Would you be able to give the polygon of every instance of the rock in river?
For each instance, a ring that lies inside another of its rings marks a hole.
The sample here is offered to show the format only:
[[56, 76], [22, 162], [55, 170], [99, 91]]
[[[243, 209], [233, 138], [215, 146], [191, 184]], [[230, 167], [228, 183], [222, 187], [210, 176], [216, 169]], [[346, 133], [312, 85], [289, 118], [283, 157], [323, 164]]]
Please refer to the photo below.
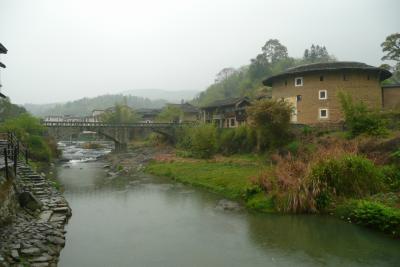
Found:
[[236, 211], [241, 210], [241, 206], [236, 202], [225, 199], [219, 200], [216, 206], [216, 209], [219, 210], [223, 210]]

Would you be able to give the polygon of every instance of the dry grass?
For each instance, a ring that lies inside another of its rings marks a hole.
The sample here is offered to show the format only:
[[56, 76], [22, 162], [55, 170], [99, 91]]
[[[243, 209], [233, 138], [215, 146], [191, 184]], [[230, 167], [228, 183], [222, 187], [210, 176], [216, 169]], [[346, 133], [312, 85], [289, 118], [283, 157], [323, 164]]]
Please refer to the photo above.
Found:
[[276, 208], [280, 211], [285, 212], [318, 212], [316, 197], [326, 185], [320, 183], [322, 182], [309, 179], [310, 172], [315, 165], [327, 159], [336, 159], [346, 155], [356, 155], [358, 152], [358, 142], [329, 137], [324, 139], [319, 139], [315, 151], [310, 151], [301, 146], [295, 156], [290, 153], [286, 155], [275, 154], [270, 157], [276, 167], [268, 169], [257, 177], [253, 178], [253, 182], [261, 186], [266, 192], [274, 195]]

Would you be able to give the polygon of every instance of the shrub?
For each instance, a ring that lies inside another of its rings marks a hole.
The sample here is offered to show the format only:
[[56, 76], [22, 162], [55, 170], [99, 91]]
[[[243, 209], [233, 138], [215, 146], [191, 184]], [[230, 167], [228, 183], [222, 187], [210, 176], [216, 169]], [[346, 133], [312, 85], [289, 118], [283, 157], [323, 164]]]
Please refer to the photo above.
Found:
[[50, 149], [41, 136], [31, 135], [25, 140], [28, 145], [30, 152], [30, 157], [34, 160], [48, 162], [51, 160], [51, 153]]
[[190, 132], [191, 136], [191, 145], [190, 150], [195, 157], [202, 158], [209, 158], [216, 153], [217, 143], [217, 128], [213, 125], [209, 125], [206, 124], [195, 127], [193, 127]]
[[147, 139], [147, 140], [151, 145], [156, 146], [161, 146], [167, 143], [168, 141], [168, 139], [164, 135], [157, 133], [150, 133]]
[[352, 97], [348, 94], [341, 92], [338, 95], [344, 115], [345, 119], [345, 123], [349, 131], [350, 137], [354, 137], [362, 134], [366, 134], [372, 136], [385, 136], [387, 133], [387, 127], [386, 129], [387, 122], [380, 115], [377, 111], [373, 111], [368, 108], [365, 103], [362, 102], [354, 103]]
[[337, 159], [333, 158], [318, 162], [312, 169], [309, 178], [312, 186], [315, 187], [316, 185], [320, 188], [318, 196], [325, 197], [331, 194], [339, 196], [356, 197], [360, 197], [372, 194], [377, 192], [383, 188], [383, 175], [379, 168], [375, 166], [373, 162], [361, 156], [353, 155], [345, 155]]
[[286, 143], [290, 136], [290, 119], [292, 111], [292, 107], [286, 101], [264, 100], [259, 100], [247, 108], [248, 120], [250, 124], [257, 131], [257, 147], [259, 151], [276, 147]]
[[353, 200], [346, 203], [338, 209], [338, 213], [344, 218], [354, 223], [370, 227], [390, 234], [396, 237], [400, 237], [400, 210], [395, 208], [388, 207], [382, 204], [376, 202], [363, 200]]
[[28, 146], [30, 153], [30, 157], [34, 160], [43, 161], [47, 162], [51, 160], [52, 156], [56, 156], [60, 153], [57, 151], [55, 142], [51, 139], [46, 139], [43, 137], [44, 133], [44, 129], [39, 120], [33, 117], [27, 113], [24, 113], [16, 118], [5, 121], [0, 127], [0, 131], [5, 131], [14, 132], [20, 141]]
[[222, 129], [218, 137], [218, 151], [225, 155], [230, 155], [236, 153], [246, 153], [250, 152], [255, 148], [256, 144], [256, 138], [255, 131], [249, 127], [245, 126], [241, 126], [236, 128], [230, 129]]
[[399, 191], [400, 189], [400, 168], [394, 165], [388, 165], [382, 167], [382, 170], [385, 184], [387, 185], [389, 189], [395, 191]]
[[286, 149], [292, 154], [297, 154], [298, 150], [299, 152], [300, 145], [301, 145], [299, 141], [294, 141], [290, 142], [290, 143], [286, 145]]
[[238, 148], [239, 144], [235, 142], [234, 143], [235, 135], [235, 130], [233, 129], [222, 129], [221, 133], [219, 134], [218, 141], [218, 151], [225, 155], [230, 155], [238, 151]]
[[301, 145], [295, 157], [291, 152], [286, 155], [279, 155], [275, 154], [271, 156], [274, 166], [264, 171], [252, 181], [259, 185], [264, 191], [274, 197], [274, 202], [278, 211], [287, 212], [318, 212], [330, 207], [333, 202], [337, 197], [346, 196], [363, 196], [375, 193], [383, 188], [383, 175], [381, 169], [375, 166], [373, 162], [363, 157], [357, 155], [358, 150], [356, 140], [348, 141], [337, 139], [329, 139], [320, 143], [318, 147], [313, 150], [306, 149]]

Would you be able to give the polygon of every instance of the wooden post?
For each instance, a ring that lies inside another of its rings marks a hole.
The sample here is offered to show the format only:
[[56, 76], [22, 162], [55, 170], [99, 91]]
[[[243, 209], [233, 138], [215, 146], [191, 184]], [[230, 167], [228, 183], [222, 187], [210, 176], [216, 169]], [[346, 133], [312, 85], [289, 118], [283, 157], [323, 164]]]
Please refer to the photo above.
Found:
[[14, 149], [14, 159], [13, 157], [14, 161], [14, 167], [13, 165], [14, 169], [14, 173], [16, 177], [17, 173], [17, 169], [18, 153], [18, 149], [16, 146]]
[[4, 153], [5, 169], [5, 174], [7, 181], [9, 177], [8, 170], [8, 159], [7, 148], [4, 148]]

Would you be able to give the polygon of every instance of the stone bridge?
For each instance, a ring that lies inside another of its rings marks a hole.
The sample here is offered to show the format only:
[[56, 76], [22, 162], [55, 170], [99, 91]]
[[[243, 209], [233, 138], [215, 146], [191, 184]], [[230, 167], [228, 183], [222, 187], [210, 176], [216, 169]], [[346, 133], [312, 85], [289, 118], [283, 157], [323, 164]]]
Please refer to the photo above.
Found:
[[46, 127], [49, 135], [54, 137], [58, 140], [69, 140], [70, 136], [77, 135], [85, 131], [89, 131], [94, 132], [115, 142], [115, 149], [120, 151], [126, 149], [127, 145], [132, 138], [134, 129], [149, 129], [152, 131], [166, 136], [169, 140], [174, 141], [174, 130], [178, 127], [180, 127], [184, 124], [178, 123], [115, 123], [117, 124], [98, 122], [67, 122], [69, 121], [55, 122], [43, 121], [42, 125]]

